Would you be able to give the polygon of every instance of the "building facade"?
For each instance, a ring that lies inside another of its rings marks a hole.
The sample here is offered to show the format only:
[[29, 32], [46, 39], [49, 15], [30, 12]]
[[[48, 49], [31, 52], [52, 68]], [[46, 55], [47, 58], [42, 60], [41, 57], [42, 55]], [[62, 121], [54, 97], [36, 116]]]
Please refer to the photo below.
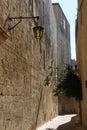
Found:
[[59, 4], [60, 3], [53, 3], [53, 7], [56, 19], [57, 27], [57, 64], [60, 66], [66, 64], [71, 64], [71, 53], [70, 38], [70, 25], [61, 7]]
[[87, 125], [87, 58], [86, 54], [87, 50], [87, 17], [86, 13], [87, 15], [87, 10], [86, 5], [87, 7], [87, 1], [85, 0], [78, 0], [78, 13], [76, 23], [76, 53], [77, 65], [78, 75], [80, 76], [82, 83], [82, 90], [83, 98], [81, 102], [82, 108], [82, 122], [86, 127]]
[[[62, 68], [63, 70], [66, 64], [71, 64], [69, 65], [73, 64], [71, 62], [71, 53], [70, 38], [70, 25], [60, 5], [58, 4], [60, 3], [53, 3], [54, 14], [55, 14], [57, 26], [57, 64], [61, 72]], [[64, 96], [58, 96], [58, 106], [59, 114], [73, 113], [77, 112], [77, 104], [75, 100], [76, 99], [70, 98], [68, 98]]]
[[[0, 3], [0, 130], [34, 130], [42, 124], [50, 119], [54, 117], [58, 114], [58, 104], [56, 104], [56, 98], [53, 97], [52, 88], [51, 84], [49, 88], [44, 87], [44, 79], [46, 75], [48, 68], [49, 64], [50, 66], [53, 59], [55, 64], [56, 64], [56, 58], [55, 56], [57, 52], [56, 51], [56, 24], [54, 15], [52, 5], [50, 0], [44, 1], [46, 0], [14, 0], [16, 1], [10, 0], [1, 0]], [[16, 17], [19, 16], [37, 16], [38, 14], [40, 18], [39, 21], [32, 19], [27, 20], [29, 19], [22, 20], [20, 24], [19, 24], [14, 28], [10, 31], [8, 31], [8, 27], [11, 26], [11, 27], [15, 25], [18, 21], [19, 20], [14, 20], [10, 21], [8, 20], [8, 16]], [[37, 40], [34, 38], [32, 29], [35, 25], [36, 27], [37, 21], [39, 25], [44, 27], [44, 34], [42, 39], [41, 40]]]

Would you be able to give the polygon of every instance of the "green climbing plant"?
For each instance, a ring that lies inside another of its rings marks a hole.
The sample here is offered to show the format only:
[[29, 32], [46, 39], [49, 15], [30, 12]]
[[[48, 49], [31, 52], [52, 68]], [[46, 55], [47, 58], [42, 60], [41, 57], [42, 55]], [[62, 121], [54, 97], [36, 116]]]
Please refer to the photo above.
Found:
[[57, 71], [58, 71], [58, 67], [49, 66], [48, 69], [48, 73], [44, 80], [44, 86], [49, 86], [49, 85], [51, 82], [53, 76], [56, 75]]

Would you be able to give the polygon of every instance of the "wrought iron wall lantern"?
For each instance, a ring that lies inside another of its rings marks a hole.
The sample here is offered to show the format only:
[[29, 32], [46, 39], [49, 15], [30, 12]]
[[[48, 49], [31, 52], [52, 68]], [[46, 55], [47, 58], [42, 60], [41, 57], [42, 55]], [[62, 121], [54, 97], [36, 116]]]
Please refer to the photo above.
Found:
[[[11, 27], [10, 25], [8, 28], [9, 31], [13, 29], [20, 23], [21, 23], [22, 19], [37, 19], [38, 21], [39, 17], [40, 16], [37, 16], [33, 17], [35, 16], [27, 17], [21, 17], [23, 16], [15, 17], [10, 17], [9, 15], [8, 20], [11, 21], [14, 19], [20, 20], [16, 23], [16, 24]], [[35, 37], [37, 39], [41, 39], [43, 35], [43, 30], [45, 29], [41, 26], [37, 26], [33, 27], [34, 38]]]

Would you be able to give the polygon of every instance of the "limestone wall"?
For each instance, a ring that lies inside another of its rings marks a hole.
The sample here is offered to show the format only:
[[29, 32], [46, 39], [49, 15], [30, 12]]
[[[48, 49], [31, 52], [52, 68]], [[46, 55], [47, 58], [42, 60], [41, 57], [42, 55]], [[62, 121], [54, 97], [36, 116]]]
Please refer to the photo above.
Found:
[[58, 104], [59, 110], [58, 108], [59, 112], [60, 115], [65, 114], [71, 114], [78, 113], [78, 102], [75, 102], [77, 101], [73, 98], [69, 98], [65, 96], [59, 96], [58, 99], [59, 106]]
[[82, 83], [82, 92], [83, 96], [82, 105], [82, 122], [86, 127], [87, 125], [87, 55], [86, 57], [87, 51], [87, 25], [86, 27], [87, 21], [87, 17], [86, 13], [87, 15], [87, 10], [86, 5], [87, 7], [87, 1], [85, 0], [84, 1], [80, 0], [79, 2], [78, 0], [78, 6], [79, 4], [78, 8], [78, 12], [77, 23], [77, 27], [76, 29], [77, 33], [76, 42], [77, 58], [77, 63], [79, 76], [81, 77]]
[[[9, 32], [9, 37], [3, 44], [3, 41], [0, 41], [0, 130], [35, 130], [35, 127], [41, 125], [41, 124], [57, 115], [58, 112], [56, 102], [57, 102], [52, 93], [52, 87], [45, 88], [43, 84], [46, 73], [46, 71], [51, 62], [50, 62], [52, 59], [50, 50], [51, 51], [52, 50], [51, 46], [49, 46], [51, 41], [47, 39], [46, 35], [44, 35], [43, 39], [40, 41], [36, 40], [33, 35], [32, 28], [35, 24], [35, 20], [22, 20], [22, 21], [19, 25]], [[1, 0], [0, 3], [0, 26], [4, 28], [6, 32], [9, 23], [11, 27], [13, 25], [18, 21], [14, 20], [10, 23], [6, 20], [9, 15], [12, 16], [32, 16], [32, 11], [34, 7], [32, 5], [36, 1], [28, 0]], [[38, 7], [39, 5], [41, 3], [38, 3]], [[48, 28], [50, 27], [47, 24]], [[42, 5], [40, 8], [42, 9]], [[48, 44], [48, 49], [47, 47]]]
[[65, 64], [70, 64], [71, 62], [71, 52], [70, 37], [70, 25], [61, 7], [58, 3], [54, 3], [53, 6], [54, 11], [56, 19], [57, 25], [57, 35], [58, 33], [57, 38], [57, 51], [58, 49], [57, 54], [57, 59], [58, 59], [57, 63], [58, 65]]

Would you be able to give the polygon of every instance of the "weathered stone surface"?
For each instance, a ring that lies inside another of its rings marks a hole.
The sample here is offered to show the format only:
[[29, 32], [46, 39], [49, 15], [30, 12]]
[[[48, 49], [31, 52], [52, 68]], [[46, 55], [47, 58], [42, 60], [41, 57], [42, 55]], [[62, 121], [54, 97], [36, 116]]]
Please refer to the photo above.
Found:
[[[41, 124], [55, 116], [58, 112], [55, 98], [53, 98], [52, 90], [52, 86], [45, 88], [43, 84], [47, 69], [53, 59], [52, 53], [51, 40], [49, 36], [49, 38], [44, 35], [43, 39], [41, 41], [37, 41], [34, 37], [33, 35], [32, 28], [35, 24], [34, 20], [22, 20], [22, 21], [19, 25], [9, 32], [9, 37], [7, 41], [3, 44], [0, 45], [0, 130], [35, 130], [35, 127], [41, 125]], [[3, 28], [7, 31], [8, 24], [13, 25], [18, 21], [16, 20], [12, 20], [12, 22], [6, 21], [8, 15], [13, 16], [31, 16], [33, 7], [32, 6], [32, 0], [9, 0], [11, 1], [5, 0], [1, 0], [0, 3], [0, 26], [5, 27]], [[50, 25], [45, 25], [50, 29]], [[40, 49], [40, 42], [41, 44], [41, 52]], [[49, 6], [49, 3], [47, 7], [51, 6], [51, 3]], [[42, 5], [40, 8], [42, 9]]]
[[71, 53], [70, 38], [70, 25], [61, 7], [59, 4], [60, 3], [54, 3], [53, 6], [54, 11], [56, 19], [57, 27], [57, 35], [58, 33], [57, 38], [57, 64], [61, 66], [62, 65], [67, 64], [71, 64]]
[[0, 43], [2, 43], [7, 40], [8, 36], [7, 32], [2, 28], [0, 26]]
[[86, 5], [87, 7], [87, 2], [86, 0], [82, 1], [83, 0], [78, 0], [78, 15], [76, 23], [76, 51], [77, 57], [76, 55], [77, 59], [78, 75], [80, 76], [82, 83], [82, 92], [83, 98], [81, 99], [83, 99], [81, 103], [82, 111], [82, 122], [87, 128], [87, 82], [86, 84], [87, 80], [87, 55], [86, 57], [87, 53], [87, 10]]

